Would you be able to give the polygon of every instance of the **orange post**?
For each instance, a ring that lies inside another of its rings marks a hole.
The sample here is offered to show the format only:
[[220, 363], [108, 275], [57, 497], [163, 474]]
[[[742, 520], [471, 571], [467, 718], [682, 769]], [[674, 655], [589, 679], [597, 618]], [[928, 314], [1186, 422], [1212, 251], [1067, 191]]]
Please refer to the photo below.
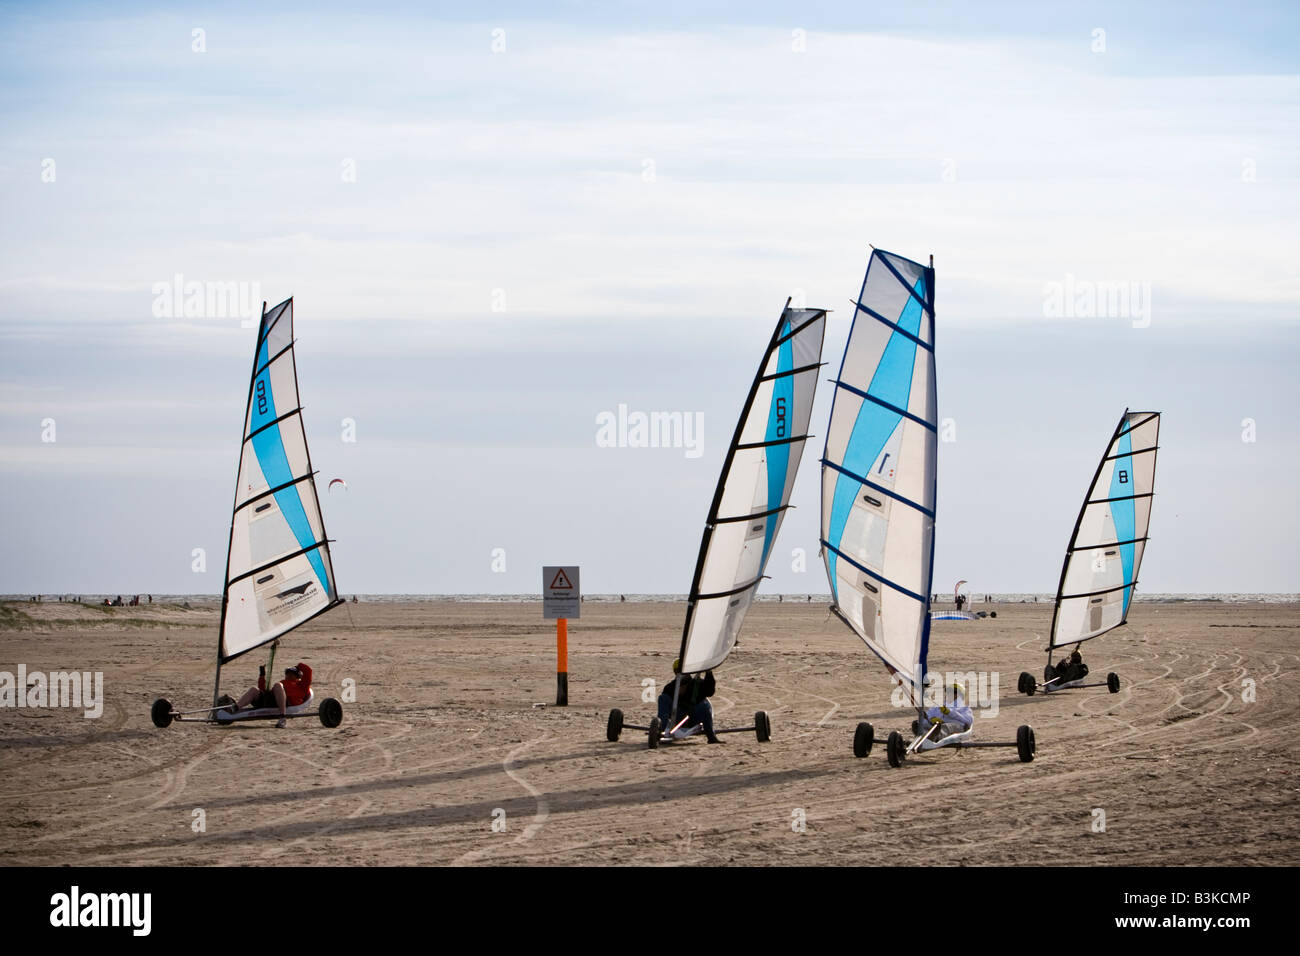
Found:
[[567, 706], [567, 618], [557, 618], [557, 706]]

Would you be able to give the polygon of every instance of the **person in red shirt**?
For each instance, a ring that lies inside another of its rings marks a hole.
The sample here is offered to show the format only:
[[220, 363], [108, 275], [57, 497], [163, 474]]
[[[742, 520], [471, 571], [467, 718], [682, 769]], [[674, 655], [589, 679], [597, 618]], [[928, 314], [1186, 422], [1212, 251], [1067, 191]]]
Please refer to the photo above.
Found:
[[300, 661], [296, 666], [287, 668], [284, 679], [275, 683], [268, 691], [266, 687], [265, 666], [260, 667], [257, 686], [246, 692], [234, 706], [237, 711], [249, 706], [260, 708], [278, 707], [281, 716], [276, 726], [280, 728], [286, 727], [285, 706], [297, 706], [307, 701], [311, 693], [310, 687], [312, 676], [311, 667]]

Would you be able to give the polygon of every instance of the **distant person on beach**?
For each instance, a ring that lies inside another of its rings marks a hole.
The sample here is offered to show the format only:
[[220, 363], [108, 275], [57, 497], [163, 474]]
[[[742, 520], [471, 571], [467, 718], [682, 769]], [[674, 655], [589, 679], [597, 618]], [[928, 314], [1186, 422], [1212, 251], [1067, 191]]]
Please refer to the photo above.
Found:
[[286, 668], [284, 679], [277, 682], [268, 690], [266, 686], [265, 665], [260, 666], [257, 686], [246, 692], [234, 705], [234, 713], [247, 707], [262, 708], [279, 707], [280, 718], [276, 725], [277, 728], [285, 728], [287, 721], [285, 714], [286, 706], [297, 706], [306, 702], [311, 692], [310, 688], [312, 676], [311, 667], [301, 662], [295, 666]]
[[[714, 731], [711, 705], [708, 699], [715, 693], [716, 683], [712, 671], [708, 671], [702, 676], [682, 676], [680, 689], [677, 693], [678, 714], [688, 714], [691, 721], [702, 724], [708, 743], [720, 743]], [[670, 730], [669, 723], [672, 713], [677, 676], [680, 672], [680, 659], [674, 661], [673, 669], [674, 677], [665, 687], [658, 700], [658, 715], [663, 732]]]

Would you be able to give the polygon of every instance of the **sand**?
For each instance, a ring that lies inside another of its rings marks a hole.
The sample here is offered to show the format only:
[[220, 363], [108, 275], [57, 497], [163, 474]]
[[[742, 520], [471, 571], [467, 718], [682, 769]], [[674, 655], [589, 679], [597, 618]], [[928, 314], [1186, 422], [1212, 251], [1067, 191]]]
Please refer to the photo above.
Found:
[[[102, 670], [106, 702], [99, 720], [68, 709], [0, 709], [0, 864], [269, 864], [301, 865], [826, 864], [1294, 865], [1300, 861], [1297, 659], [1298, 605], [1136, 604], [1128, 625], [1085, 647], [1094, 674], [1120, 673], [1121, 693], [1085, 689], [1032, 700], [1015, 692], [1020, 670], [1042, 674], [1049, 605], [996, 605], [997, 620], [935, 623], [930, 668], [998, 673], [998, 715], [982, 710], [975, 726], [980, 740], [1010, 740], [1024, 722], [1037, 731], [1038, 759], [1022, 765], [1011, 748], [925, 755], [891, 770], [879, 745], [867, 759], [854, 759], [851, 742], [858, 721], [872, 721], [880, 737], [911, 722], [910, 713], [891, 707], [889, 684], [875, 658], [820, 604], [758, 604], [748, 618], [739, 648], [718, 671], [718, 725], [745, 726], [761, 708], [770, 714], [774, 739], [761, 745], [747, 732], [648, 751], [644, 733], [628, 730], [617, 744], [604, 739], [608, 711], [620, 706], [630, 722], [647, 722], [654, 705], [641, 702], [644, 681], [669, 679], [682, 621], [682, 604], [587, 604], [570, 629], [570, 706], [555, 708], [555, 636], [537, 604], [363, 603], [337, 609], [290, 635], [276, 666], [302, 659], [315, 667], [317, 693], [343, 697], [346, 680], [356, 682], [341, 728], [328, 730], [312, 719], [220, 729], [194, 723], [155, 729], [148, 710], [158, 695], [192, 708], [210, 701], [217, 617], [216, 606], [124, 608], [16, 603], [0, 609], [0, 671]], [[235, 692], [254, 682], [258, 652], [229, 665], [222, 687]]]

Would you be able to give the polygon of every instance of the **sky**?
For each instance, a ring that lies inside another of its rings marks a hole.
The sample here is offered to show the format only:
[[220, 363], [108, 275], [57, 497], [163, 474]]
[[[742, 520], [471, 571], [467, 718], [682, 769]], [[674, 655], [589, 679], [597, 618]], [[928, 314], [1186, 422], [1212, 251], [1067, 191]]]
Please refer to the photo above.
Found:
[[[242, 309], [294, 297], [303, 418], [319, 476], [348, 482], [322, 499], [340, 591], [349, 593], [519, 593], [539, 590], [541, 564], [580, 564], [585, 592], [685, 593], [707, 510], [742, 400], [785, 300], [831, 309], [823, 360], [837, 368], [871, 245], [935, 265], [939, 418], [952, 420], [940, 455], [935, 591], [965, 577], [975, 592], [1050, 592], [1095, 463], [1125, 407], [1163, 411], [1156, 499], [1141, 581], [1147, 593], [1299, 592], [1296, 585], [1300, 214], [1300, 14], [1294, 4], [1128, 4], [534, 4], [252, 5], [0, 3], [0, 593], [219, 593], [255, 332]], [[818, 465], [831, 392], [821, 387], [795, 497], [769, 567], [768, 591], [826, 592], [818, 551]], [[601, 447], [597, 419], [620, 408], [680, 413], [702, 424], [698, 448]], [[174, 284], [237, 294], [189, 313], [168, 294]]]

